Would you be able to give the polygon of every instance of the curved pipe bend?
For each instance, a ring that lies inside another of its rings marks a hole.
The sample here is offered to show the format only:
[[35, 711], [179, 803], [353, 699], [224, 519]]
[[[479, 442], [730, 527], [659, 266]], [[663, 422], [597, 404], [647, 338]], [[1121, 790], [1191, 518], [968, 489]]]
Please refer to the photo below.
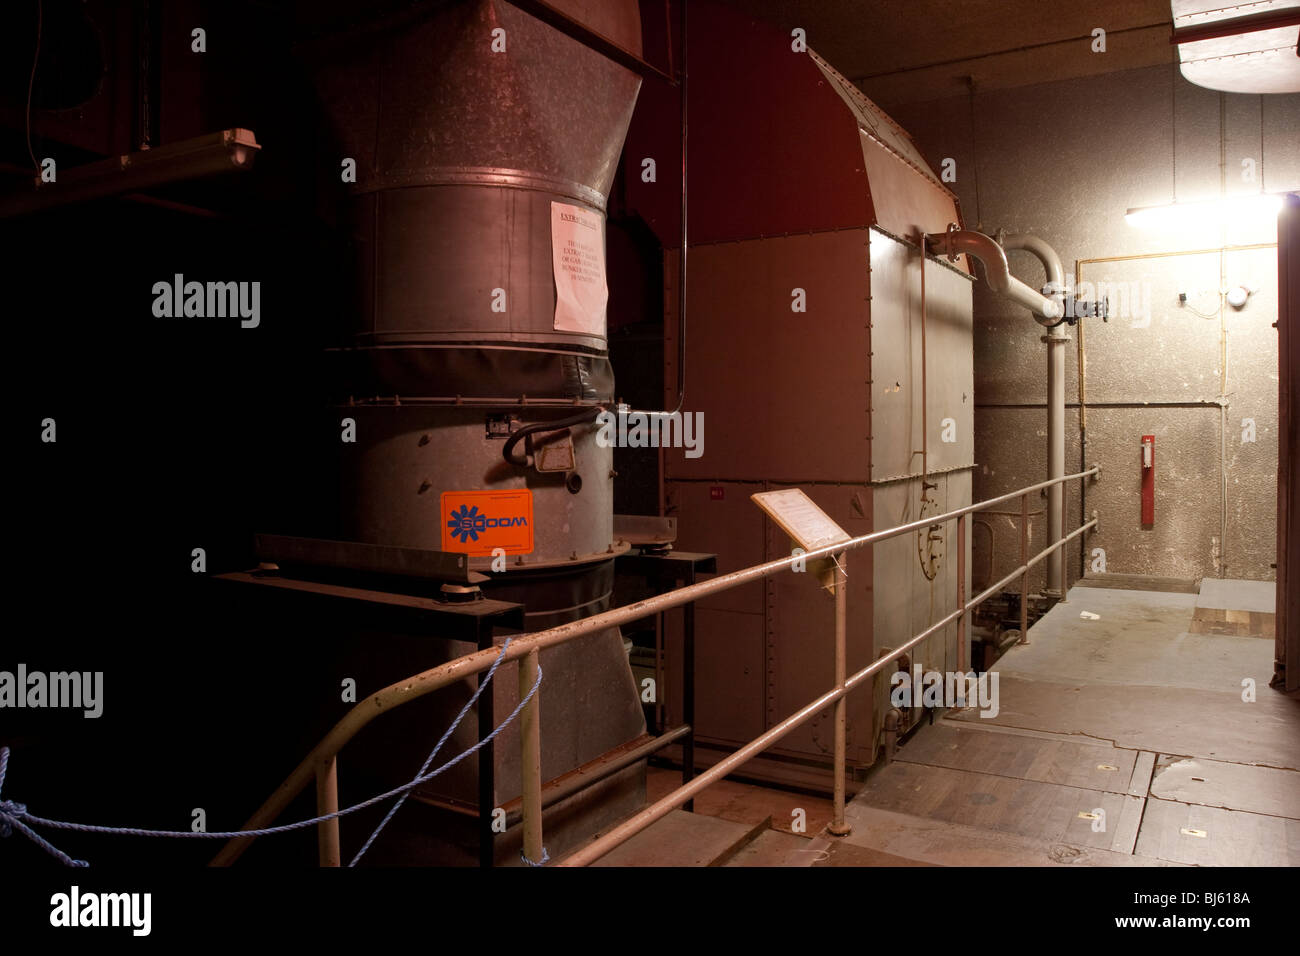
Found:
[[[961, 254], [971, 255], [984, 265], [986, 281], [990, 288], [1033, 312], [1039, 325], [1052, 326], [1065, 314], [1061, 298], [1044, 296], [1011, 275], [1004, 247], [990, 236], [975, 231], [955, 230], [925, 235], [926, 243], [953, 261]], [[1055, 256], [1047, 245], [1035, 237], [1018, 237], [1031, 239], [1040, 244]], [[1027, 245], [1022, 248], [1035, 251]], [[1055, 264], [1060, 268], [1058, 257]]]
[[1023, 250], [1029, 252], [1039, 259], [1045, 270], [1048, 282], [1054, 290], [1064, 291], [1065, 283], [1064, 269], [1059, 255], [1046, 241], [1032, 234], [1009, 234], [1000, 236], [1000, 244], [1007, 250]]

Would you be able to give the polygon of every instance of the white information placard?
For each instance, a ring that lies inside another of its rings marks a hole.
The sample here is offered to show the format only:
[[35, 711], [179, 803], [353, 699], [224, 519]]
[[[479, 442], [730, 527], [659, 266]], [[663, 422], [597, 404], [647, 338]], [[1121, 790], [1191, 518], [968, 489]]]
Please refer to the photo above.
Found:
[[799, 488], [791, 488], [753, 494], [751, 498], [762, 509], [806, 552], [837, 543], [852, 540], [852, 536], [838, 525]]
[[608, 291], [606, 279], [604, 238], [602, 216], [581, 206], [551, 201], [553, 269], [556, 291], [554, 330], [603, 336], [605, 332]]

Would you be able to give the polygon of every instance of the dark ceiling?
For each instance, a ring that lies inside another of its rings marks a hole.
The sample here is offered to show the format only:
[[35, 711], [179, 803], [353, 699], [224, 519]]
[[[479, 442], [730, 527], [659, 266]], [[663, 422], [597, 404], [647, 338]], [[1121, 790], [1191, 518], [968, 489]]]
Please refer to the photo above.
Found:
[[[942, 98], [967, 92], [969, 76], [979, 90], [997, 89], [1170, 63], [1176, 55], [1170, 44], [1171, 14], [1169, 0], [1094, 0], [1067, 2], [1056, 0], [763, 0], [724, 0], [729, 6], [788, 29], [804, 28], [809, 45], [883, 106]], [[1106, 30], [1106, 52], [1093, 53], [1093, 29]]]

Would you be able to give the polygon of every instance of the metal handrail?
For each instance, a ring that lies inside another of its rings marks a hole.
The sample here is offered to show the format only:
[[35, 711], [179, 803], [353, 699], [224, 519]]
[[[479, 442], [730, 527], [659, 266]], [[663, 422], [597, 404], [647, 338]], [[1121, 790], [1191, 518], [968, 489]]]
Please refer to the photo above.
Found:
[[[799, 563], [834, 557], [836, 613], [836, 686], [702, 774], [565, 859], [559, 865], [583, 865], [594, 861], [817, 714], [829, 704], [836, 704], [835, 781], [833, 832], [844, 833], [845, 719], [844, 696], [860, 683], [954, 620], [958, 623], [959, 662], [965, 669], [965, 615], [1015, 577], [1021, 576], [1021, 641], [1025, 636], [1028, 569], [1098, 523], [1096, 517], [1027, 560], [1028, 522], [1022, 522], [1021, 566], [971, 601], [966, 600], [964, 574], [967, 515], [1019, 497], [1022, 514], [1027, 514], [1028, 494], [1054, 485], [1099, 474], [1099, 466], [1085, 471], [1051, 479], [984, 501], [834, 544], [725, 574], [582, 619], [514, 638], [504, 652], [494, 647], [473, 652], [378, 690], [350, 709], [241, 828], [249, 831], [266, 827], [316, 778], [318, 815], [338, 811], [337, 756], [343, 746], [375, 717], [407, 702], [489, 669], [498, 658], [507, 661], [525, 659], [520, 668], [521, 696], [532, 685], [540, 651], [598, 631], [628, 623], [770, 575]], [[844, 567], [848, 551], [953, 520], [958, 520], [958, 609], [851, 677], [845, 676], [846, 578]], [[540, 748], [537, 718], [539, 703], [535, 694], [521, 713], [524, 838], [524, 854], [533, 861], [542, 859]], [[341, 865], [338, 817], [317, 825], [322, 866]], [[212, 865], [230, 865], [243, 853], [254, 837], [232, 838], [212, 860]], [[1062, 597], [1065, 593], [1065, 565], [1062, 561]]]

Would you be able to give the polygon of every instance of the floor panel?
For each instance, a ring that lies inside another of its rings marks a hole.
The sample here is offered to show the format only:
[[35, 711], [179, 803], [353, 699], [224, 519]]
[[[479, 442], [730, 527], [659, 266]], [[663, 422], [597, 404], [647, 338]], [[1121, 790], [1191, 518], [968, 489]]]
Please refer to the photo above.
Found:
[[1013, 647], [992, 669], [998, 674], [995, 717], [970, 708], [918, 729], [891, 764], [874, 771], [847, 811], [856, 852], [841, 851], [841, 862], [896, 857], [944, 865], [1300, 865], [1300, 704], [1267, 688], [1272, 672], [1272, 641], [1260, 640], [1270, 623], [1272, 585], [1258, 582], [1204, 581], [1199, 594], [1098, 587], [1076, 588], [1031, 629], [1028, 644]]

